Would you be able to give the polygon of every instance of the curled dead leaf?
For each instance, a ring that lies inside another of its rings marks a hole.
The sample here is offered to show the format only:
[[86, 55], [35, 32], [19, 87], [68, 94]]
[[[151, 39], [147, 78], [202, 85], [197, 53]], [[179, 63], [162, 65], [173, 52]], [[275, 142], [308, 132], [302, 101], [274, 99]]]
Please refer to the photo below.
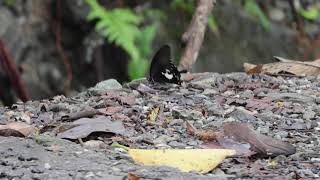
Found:
[[132, 172], [128, 172], [128, 180], [140, 180], [141, 178], [141, 177], [137, 175]]
[[0, 125], [0, 136], [9, 136], [22, 137], [26, 137], [36, 132], [36, 128], [30, 125], [23, 123], [17, 122], [13, 122], [15, 123], [11, 123], [4, 125]]
[[296, 76], [305, 76], [309, 75], [312, 76], [316, 76], [320, 74], [320, 61], [318, 60], [313, 61], [309, 62], [301, 61], [296, 61], [283, 58], [279, 57], [275, 57], [276, 60], [281, 61], [279, 62], [257, 65], [246, 63], [244, 63], [244, 70], [249, 74], [260, 73], [264, 73], [274, 75]]
[[217, 138], [217, 134], [218, 136], [219, 132], [213, 130], [209, 130], [205, 131], [198, 130], [195, 128], [194, 128], [192, 124], [191, 124], [187, 121], [186, 120], [186, 124], [187, 132], [191, 135], [193, 135], [197, 137], [203, 141], [215, 141]]
[[223, 124], [224, 135], [238, 142], [247, 143], [251, 145], [250, 150], [251, 150], [257, 153], [257, 155], [264, 156], [272, 157], [280, 155], [290, 155], [295, 153], [296, 151], [295, 147], [290, 144], [258, 133], [258, 132], [254, 131], [252, 127], [248, 124], [247, 123], [233, 122], [228, 122]]

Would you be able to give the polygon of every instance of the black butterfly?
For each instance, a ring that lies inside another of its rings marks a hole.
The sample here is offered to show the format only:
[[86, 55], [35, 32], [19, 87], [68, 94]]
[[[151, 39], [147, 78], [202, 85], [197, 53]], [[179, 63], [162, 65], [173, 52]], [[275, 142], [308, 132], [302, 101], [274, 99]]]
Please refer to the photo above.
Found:
[[171, 51], [169, 46], [168, 45], [164, 45], [157, 51], [152, 60], [150, 68], [150, 72], [148, 80], [152, 82], [165, 83], [170, 83], [181, 84], [181, 75], [177, 68], [171, 61]]

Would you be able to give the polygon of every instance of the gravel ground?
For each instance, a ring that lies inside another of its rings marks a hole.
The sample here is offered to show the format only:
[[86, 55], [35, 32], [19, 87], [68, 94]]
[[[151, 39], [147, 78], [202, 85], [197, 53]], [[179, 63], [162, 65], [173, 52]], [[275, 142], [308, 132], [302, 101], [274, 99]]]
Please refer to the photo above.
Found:
[[[0, 179], [127, 179], [129, 172], [145, 179], [268, 179], [272, 178], [287, 179], [315, 179], [320, 177], [319, 131], [320, 113], [320, 77], [276, 77], [264, 75], [247, 75], [243, 73], [219, 74], [213, 73], [185, 74], [183, 86], [173, 85], [150, 84], [144, 79], [131, 82], [122, 86], [113, 80], [107, 80], [90, 89], [71, 98], [57, 96], [49, 100], [35, 101], [24, 103], [18, 103], [10, 108], [0, 108], [0, 123], [5, 124], [18, 121], [33, 125], [40, 129], [40, 133], [26, 138], [10, 137], [0, 137]], [[257, 132], [291, 144], [296, 147], [297, 152], [287, 157], [282, 155], [273, 158], [239, 157], [228, 158], [214, 170], [206, 174], [202, 175], [193, 172], [187, 173], [182, 173], [175, 169], [166, 167], [151, 167], [136, 165], [125, 152], [110, 146], [114, 142], [136, 148], [202, 148], [207, 144], [186, 131], [186, 120], [197, 129], [205, 131], [221, 129], [223, 122], [234, 121], [243, 122], [251, 124]], [[73, 122], [86, 117], [93, 118], [102, 117], [115, 122], [121, 122], [121, 126], [112, 126], [108, 124], [109, 132], [98, 132], [84, 126], [76, 134], [64, 130]], [[152, 108], [160, 107], [160, 113], [154, 122], [150, 120], [149, 114]]]

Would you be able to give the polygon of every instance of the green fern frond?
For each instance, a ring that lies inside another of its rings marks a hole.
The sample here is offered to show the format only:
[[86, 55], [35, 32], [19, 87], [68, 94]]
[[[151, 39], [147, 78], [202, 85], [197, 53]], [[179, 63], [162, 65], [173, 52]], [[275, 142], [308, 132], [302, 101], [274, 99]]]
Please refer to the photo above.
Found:
[[86, 0], [92, 9], [88, 15], [88, 20], [98, 20], [96, 27], [96, 31], [100, 32], [104, 36], [105, 36], [110, 43], [114, 43], [122, 48], [130, 55], [132, 59], [136, 59], [139, 57], [138, 50], [135, 45], [135, 40], [139, 32], [138, 26], [142, 19], [142, 18], [133, 13], [130, 9], [114, 9], [109, 11], [105, 10], [102, 6], [100, 6], [96, 0]]
[[95, 30], [100, 33], [106, 38], [108, 42], [113, 43], [125, 50], [130, 56], [130, 60], [128, 66], [128, 73], [131, 79], [139, 78], [144, 76], [148, 68], [148, 63], [147, 59], [151, 52], [152, 42], [155, 36], [158, 25], [157, 23], [139, 28], [144, 16], [135, 14], [132, 10], [123, 8], [116, 8], [111, 10], [107, 10], [100, 5], [96, 0], [86, 0], [87, 4], [91, 7], [91, 11], [89, 13], [87, 17], [89, 21], [97, 20]]

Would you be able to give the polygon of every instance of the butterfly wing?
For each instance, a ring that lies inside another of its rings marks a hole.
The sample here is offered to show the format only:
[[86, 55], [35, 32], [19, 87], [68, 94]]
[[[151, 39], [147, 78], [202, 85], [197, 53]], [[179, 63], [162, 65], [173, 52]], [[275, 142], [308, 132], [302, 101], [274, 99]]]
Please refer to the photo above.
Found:
[[168, 45], [164, 45], [157, 51], [152, 60], [150, 68], [150, 74], [149, 79], [151, 82], [168, 83], [172, 83], [179, 84], [181, 83], [180, 78], [180, 73], [177, 69], [175, 65], [171, 62], [170, 57], [171, 59], [171, 51], [169, 46]]

